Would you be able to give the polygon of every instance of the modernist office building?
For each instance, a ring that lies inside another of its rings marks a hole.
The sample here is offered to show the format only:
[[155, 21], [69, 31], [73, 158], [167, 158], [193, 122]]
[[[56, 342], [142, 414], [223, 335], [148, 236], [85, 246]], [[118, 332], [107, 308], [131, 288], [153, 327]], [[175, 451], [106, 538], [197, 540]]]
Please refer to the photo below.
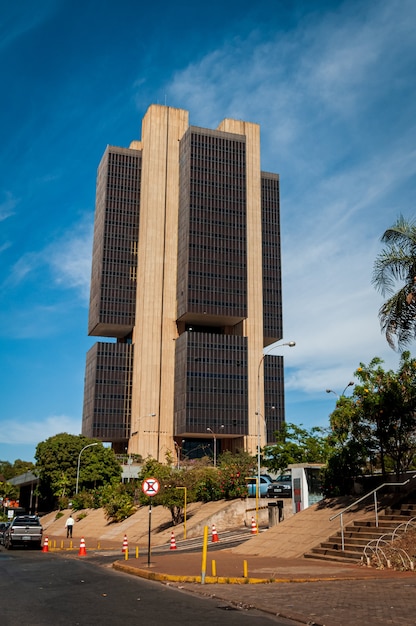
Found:
[[264, 349], [282, 338], [281, 261], [279, 219], [279, 175], [260, 171], [260, 128], [255, 124], [226, 118], [215, 131], [188, 125], [188, 111], [152, 104], [143, 118], [141, 140], [132, 142], [129, 148], [107, 146], [98, 170], [89, 321], [89, 335], [108, 339], [95, 344], [87, 356], [82, 434], [111, 443], [117, 452], [135, 453], [164, 461], [167, 453], [193, 457], [226, 450], [256, 452], [258, 443], [274, 442], [273, 434], [284, 420], [283, 356], [264, 355]]

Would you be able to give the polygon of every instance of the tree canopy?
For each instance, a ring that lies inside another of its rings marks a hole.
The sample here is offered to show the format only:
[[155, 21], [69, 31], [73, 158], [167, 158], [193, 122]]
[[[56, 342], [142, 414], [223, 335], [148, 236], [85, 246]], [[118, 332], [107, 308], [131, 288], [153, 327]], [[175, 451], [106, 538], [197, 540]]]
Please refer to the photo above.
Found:
[[389, 294], [390, 296], [382, 305], [379, 311], [379, 317], [382, 331], [385, 332], [387, 341], [392, 348], [404, 349], [410, 342], [416, 338], [416, 225], [415, 221], [409, 221], [400, 216], [392, 227], [386, 230], [381, 239], [386, 246], [376, 259], [373, 270], [373, 283], [383, 296]]
[[359, 382], [355, 387], [351, 397], [341, 397], [330, 419], [334, 440], [340, 449], [354, 449], [358, 456], [356, 462], [369, 472], [379, 468], [384, 476], [387, 471], [395, 471], [397, 476], [415, 466], [416, 444], [416, 360], [411, 357], [409, 352], [405, 351], [402, 355], [398, 371], [385, 371], [382, 366], [383, 361], [376, 357], [367, 365], [360, 363], [355, 375]]
[[[120, 480], [121, 468], [112, 449], [104, 447], [101, 442], [96, 442], [81, 435], [77, 436], [64, 433], [60, 433], [38, 444], [35, 455], [36, 463], [36, 472], [40, 480], [40, 491], [42, 496], [46, 498], [68, 496], [75, 494], [79, 454], [81, 454], [79, 469], [79, 489], [85, 488], [92, 489], [99, 487], [115, 479]], [[98, 443], [86, 449], [81, 453], [81, 449], [92, 443]]]
[[0, 474], [7, 480], [33, 470], [35, 466], [33, 462], [24, 461], [20, 459], [16, 459], [13, 464], [8, 461], [0, 461]]
[[289, 464], [300, 463], [326, 463], [330, 455], [331, 449], [328, 439], [328, 430], [318, 427], [314, 427], [309, 430], [291, 423], [284, 423], [279, 431], [275, 431], [276, 441], [274, 445], [266, 446], [263, 450], [263, 464], [272, 471], [278, 472], [282, 472], [287, 468]]

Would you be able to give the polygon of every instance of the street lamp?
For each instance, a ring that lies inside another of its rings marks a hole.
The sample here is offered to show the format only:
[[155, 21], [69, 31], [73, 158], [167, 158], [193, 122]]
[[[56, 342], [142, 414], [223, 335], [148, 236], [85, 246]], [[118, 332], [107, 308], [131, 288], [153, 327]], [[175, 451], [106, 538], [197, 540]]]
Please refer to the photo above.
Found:
[[285, 346], [292, 347], [296, 346], [296, 342], [292, 341], [272, 346], [265, 352], [264, 352], [259, 362], [258, 368], [257, 387], [257, 408], [256, 412], [257, 420], [257, 483], [258, 498], [260, 495], [260, 487], [261, 465], [261, 451], [260, 420], [261, 416], [265, 424], [265, 419], [260, 410], [260, 375], [261, 367], [263, 363], [264, 359], [270, 352], [276, 348], [284, 347]]
[[187, 487], [185, 486], [177, 486], [176, 489], [183, 489], [184, 491], [184, 539], [186, 539], [186, 532], [187, 512]]
[[74, 493], [78, 494], [79, 479], [80, 465], [81, 455], [84, 450], [92, 446], [94, 446], [98, 445], [98, 442], [93, 442], [95, 443], [88, 444], [82, 448], [79, 454], [78, 459], [77, 469], [76, 486], [76, 492]]
[[[154, 417], [157, 415], [154, 413], [150, 413], [152, 414], [148, 414], [137, 418], [136, 417], [135, 424], [137, 428], [137, 422], [148, 417]], [[132, 432], [130, 436], [134, 436], [138, 434], [138, 430]]]
[[[216, 437], [216, 433], [210, 428], [208, 426], [207, 431], [209, 432], [213, 435], [214, 447], [214, 467], [216, 467], [217, 453]], [[222, 425], [221, 424], [220, 429], [224, 429], [224, 425]]]
[[354, 386], [355, 383], [352, 381], [350, 381], [345, 387], [341, 394], [340, 395], [331, 389], [326, 389], [326, 393], [332, 393], [337, 396], [338, 399], [346, 394], [345, 393], [348, 387], [353, 386]]
[[[175, 449], [176, 447], [177, 459], [177, 467], [178, 471], [180, 469], [180, 465], [181, 455], [182, 446], [178, 446], [180, 445], [175, 441], [174, 440]], [[183, 440], [182, 438], [182, 445], [185, 441], [184, 438]]]

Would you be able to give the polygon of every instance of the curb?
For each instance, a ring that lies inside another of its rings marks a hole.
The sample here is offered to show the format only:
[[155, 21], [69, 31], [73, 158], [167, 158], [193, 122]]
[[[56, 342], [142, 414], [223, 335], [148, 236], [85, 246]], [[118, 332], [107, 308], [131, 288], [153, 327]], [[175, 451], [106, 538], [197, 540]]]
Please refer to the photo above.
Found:
[[[367, 576], [363, 577], [356, 576], [346, 577], [330, 576], [332, 577], [296, 577], [276, 578], [226, 577], [221, 577], [205, 576], [205, 584], [236, 584], [240, 585], [255, 584], [288, 583], [328, 582], [333, 582], [351, 580], [372, 580], [373, 578]], [[189, 575], [177, 575], [161, 573], [126, 565], [117, 560], [111, 565], [115, 570], [150, 580], [162, 582], [191, 583], [196, 583], [201, 584], [201, 576]]]

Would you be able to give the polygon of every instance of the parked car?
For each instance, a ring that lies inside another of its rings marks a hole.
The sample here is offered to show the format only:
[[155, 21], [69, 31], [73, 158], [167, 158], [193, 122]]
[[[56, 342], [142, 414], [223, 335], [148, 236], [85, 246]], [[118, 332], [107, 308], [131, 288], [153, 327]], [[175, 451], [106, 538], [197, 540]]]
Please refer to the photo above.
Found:
[[[259, 487], [260, 491], [260, 497], [266, 497], [267, 495], [268, 486], [272, 483], [271, 478], [267, 475], [260, 475], [260, 483]], [[256, 497], [256, 489], [257, 477], [252, 477], [247, 479], [248, 497]]]
[[40, 548], [41, 546], [43, 529], [38, 516], [33, 515], [17, 515], [12, 521], [4, 534], [4, 544], [7, 550], [17, 545], [29, 546]]
[[0, 545], [4, 545], [4, 534], [10, 524], [10, 522], [0, 522]]
[[292, 497], [292, 484], [291, 473], [281, 475], [274, 481], [269, 484], [267, 490], [267, 497], [271, 498], [288, 497]]

